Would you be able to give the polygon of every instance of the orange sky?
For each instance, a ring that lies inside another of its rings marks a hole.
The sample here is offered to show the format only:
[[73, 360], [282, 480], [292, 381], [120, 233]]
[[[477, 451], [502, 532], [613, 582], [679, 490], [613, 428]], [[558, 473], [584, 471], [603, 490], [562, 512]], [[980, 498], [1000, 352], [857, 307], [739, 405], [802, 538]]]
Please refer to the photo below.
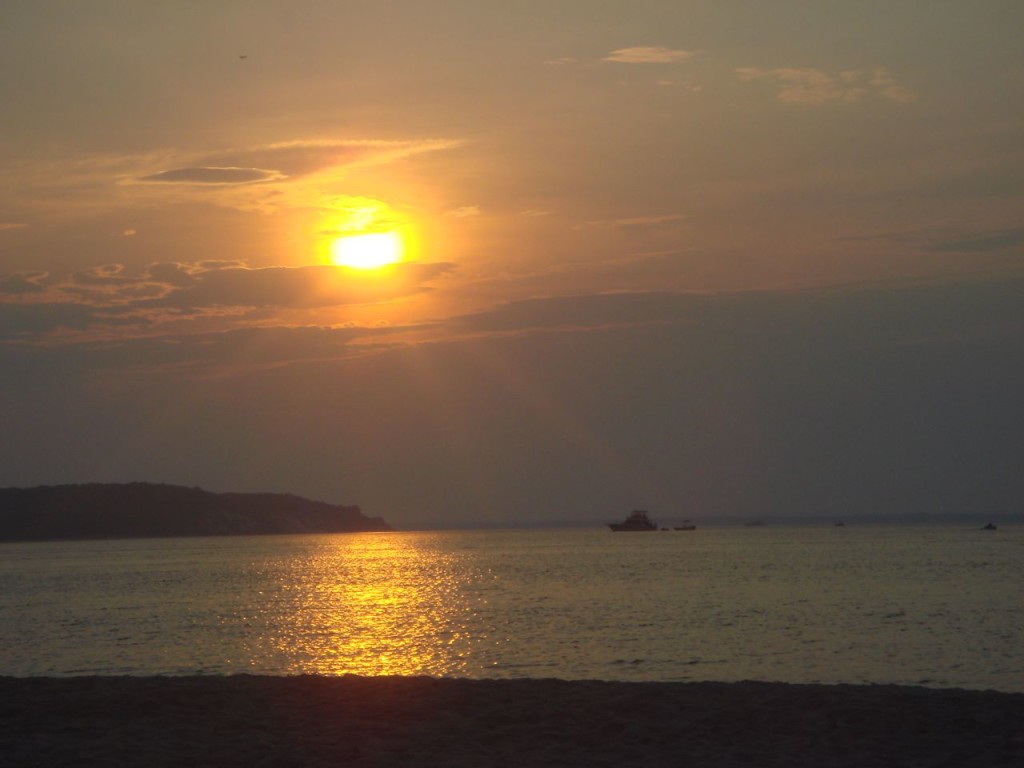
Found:
[[[42, 2], [10, 3], [0, 32], [0, 169], [0, 352], [8, 361], [2, 402], [36, 438], [5, 450], [5, 484], [134, 479], [292, 492], [356, 504], [401, 524], [589, 515], [639, 503], [704, 504], [734, 514], [754, 513], [758, 495], [777, 493], [780, 510], [803, 501], [771, 479], [777, 455], [821, 455], [829, 431], [810, 426], [778, 448], [778, 422], [815, 424], [841, 385], [820, 381], [808, 360], [849, 367], [854, 380], [913, 402], [913, 377], [847, 351], [874, 348], [878, 306], [921, 306], [933, 325], [888, 327], [883, 345], [1006, 335], [1003, 362], [980, 387], [1018, 380], [1021, 317], [1011, 299], [1024, 273], [1022, 6], [997, 0], [969, 4], [752, 2], [518, 3], [501, 8], [454, 0], [433, 3], [231, 2], [186, 5]], [[406, 245], [401, 262], [373, 272], [335, 265], [330, 247], [341, 235], [400, 231]], [[852, 494], [839, 455], [817, 494], [847, 507], [875, 503]], [[665, 379], [650, 391], [620, 374], [624, 357], [644, 376], [669, 376], [700, 402], [683, 407]], [[94, 452], [89, 437], [109, 429], [152, 446], [145, 459], [116, 445]], [[765, 389], [782, 368], [815, 405], [809, 409]], [[877, 413], [860, 452], [892, 442], [892, 420]], [[965, 414], [986, 393], [951, 385], [948, 407]], [[653, 454], [639, 425], [673, 424]], [[951, 360], [930, 349], [924, 368], [943, 381]], [[836, 402], [843, 435], [863, 401]], [[953, 440], [990, 424], [978, 414], [947, 434]], [[896, 430], [907, 449], [927, 443], [921, 429]], [[728, 479], [740, 471], [759, 489], [744, 496]], [[350, 428], [373, 450], [341, 449]], [[964, 462], [946, 452], [935, 459], [943, 467]], [[910, 502], [893, 489], [886, 509]], [[1005, 419], [1021, 413], [997, 398]], [[505, 471], [527, 479], [506, 486]]]

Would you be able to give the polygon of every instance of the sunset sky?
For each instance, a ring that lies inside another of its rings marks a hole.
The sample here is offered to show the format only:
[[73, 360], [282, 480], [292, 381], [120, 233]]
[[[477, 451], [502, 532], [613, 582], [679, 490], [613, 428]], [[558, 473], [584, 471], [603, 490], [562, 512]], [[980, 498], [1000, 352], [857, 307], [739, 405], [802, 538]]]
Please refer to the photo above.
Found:
[[[1022, 510], [1024, 472], [1024, 5], [1018, 0], [776, 0], [641, 0], [179, 2], [12, 0], [0, 9], [0, 486], [139, 481], [176, 483], [219, 491], [273, 491], [356, 505], [402, 528], [613, 520], [640, 506], [659, 519], [922, 513], [989, 514]], [[358, 251], [383, 267], [349, 265]]]

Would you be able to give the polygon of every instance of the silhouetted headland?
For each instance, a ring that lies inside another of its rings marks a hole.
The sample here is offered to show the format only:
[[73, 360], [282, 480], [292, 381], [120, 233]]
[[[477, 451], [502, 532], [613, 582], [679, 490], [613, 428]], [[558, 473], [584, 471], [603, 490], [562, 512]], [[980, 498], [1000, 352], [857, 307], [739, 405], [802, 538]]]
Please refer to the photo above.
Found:
[[381, 518], [365, 516], [358, 506], [333, 505], [288, 494], [258, 493], [214, 493], [195, 488], [152, 483], [100, 484], [89, 484], [0, 489], [0, 541], [23, 541], [249, 535], [391, 531], [391, 527]]

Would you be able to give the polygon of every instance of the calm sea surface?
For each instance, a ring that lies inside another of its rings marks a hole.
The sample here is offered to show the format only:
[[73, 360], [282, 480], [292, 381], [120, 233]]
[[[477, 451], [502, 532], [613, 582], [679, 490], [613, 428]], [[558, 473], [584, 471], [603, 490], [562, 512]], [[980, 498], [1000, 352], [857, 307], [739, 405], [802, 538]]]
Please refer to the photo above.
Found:
[[1024, 529], [1005, 526], [993, 533], [956, 526], [703, 528], [693, 532], [614, 534], [606, 530], [451, 532], [14, 544], [0, 545], [0, 674], [11, 675], [302, 673], [678, 681], [687, 680], [886, 683], [1024, 691]]

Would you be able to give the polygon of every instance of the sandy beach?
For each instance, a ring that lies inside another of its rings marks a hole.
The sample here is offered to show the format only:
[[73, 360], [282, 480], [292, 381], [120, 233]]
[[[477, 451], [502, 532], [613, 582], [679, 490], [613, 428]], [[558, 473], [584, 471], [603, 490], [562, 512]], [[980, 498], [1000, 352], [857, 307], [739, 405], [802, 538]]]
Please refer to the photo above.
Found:
[[0, 766], [413, 766], [422, 768], [457, 766], [775, 766], [1024, 766], [1024, 694], [879, 686], [817, 686], [758, 683], [622, 683], [543, 680], [468, 680], [385, 677], [161, 677], [0, 678]]

